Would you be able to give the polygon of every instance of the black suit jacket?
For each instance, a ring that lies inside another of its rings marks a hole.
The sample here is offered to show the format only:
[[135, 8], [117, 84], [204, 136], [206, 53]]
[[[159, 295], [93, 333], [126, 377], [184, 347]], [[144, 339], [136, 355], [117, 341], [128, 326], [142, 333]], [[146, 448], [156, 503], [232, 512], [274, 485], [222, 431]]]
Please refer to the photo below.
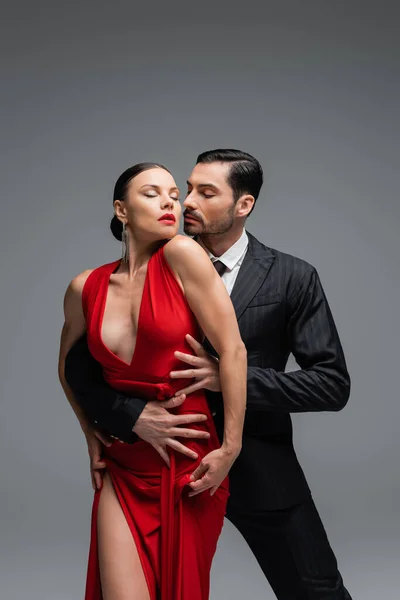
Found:
[[[290, 412], [337, 411], [344, 407], [349, 397], [350, 381], [341, 345], [330, 309], [315, 268], [303, 260], [266, 247], [249, 233], [249, 247], [235, 283], [231, 296], [236, 313], [242, 338], [247, 348], [248, 367], [247, 388], [247, 406], [242, 451], [230, 473], [231, 505], [257, 510], [283, 508], [303, 500], [310, 492], [293, 447]], [[70, 350], [66, 359], [65, 376], [78, 401], [93, 421], [121, 439], [133, 441], [132, 428], [145, 404], [144, 400], [124, 396], [107, 385], [102, 376], [101, 367], [91, 356], [84, 336]], [[220, 437], [223, 430], [223, 406], [221, 394], [206, 392], [215, 414], [215, 421]], [[293, 372], [283, 372], [291, 351], [301, 369]]]

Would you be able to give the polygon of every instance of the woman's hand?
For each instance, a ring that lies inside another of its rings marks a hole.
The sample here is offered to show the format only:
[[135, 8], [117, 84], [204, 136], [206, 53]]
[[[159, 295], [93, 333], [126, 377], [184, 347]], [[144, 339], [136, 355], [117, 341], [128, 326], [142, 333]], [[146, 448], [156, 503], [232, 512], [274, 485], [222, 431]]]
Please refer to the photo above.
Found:
[[111, 446], [109, 441], [95, 430], [91, 428], [87, 428], [84, 432], [86, 438], [90, 460], [90, 467], [92, 486], [94, 490], [101, 488], [102, 484], [103, 471], [106, 467], [106, 463], [101, 460], [102, 456], [102, 449], [103, 445]]
[[240, 452], [240, 448], [228, 448], [223, 445], [220, 448], [211, 452], [204, 457], [197, 468], [193, 473], [189, 484], [192, 490], [189, 494], [190, 497], [203, 492], [208, 489], [211, 489], [210, 494], [212, 496], [229, 473], [229, 471]]

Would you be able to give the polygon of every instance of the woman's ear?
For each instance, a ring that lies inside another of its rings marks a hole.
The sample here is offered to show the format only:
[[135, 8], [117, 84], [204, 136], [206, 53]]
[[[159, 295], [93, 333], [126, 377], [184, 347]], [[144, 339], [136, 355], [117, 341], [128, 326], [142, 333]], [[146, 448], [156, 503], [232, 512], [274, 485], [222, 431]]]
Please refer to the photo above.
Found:
[[120, 200], [115, 200], [114, 203], [114, 208], [115, 214], [121, 221], [126, 219], [126, 209], [124, 205], [124, 202]]

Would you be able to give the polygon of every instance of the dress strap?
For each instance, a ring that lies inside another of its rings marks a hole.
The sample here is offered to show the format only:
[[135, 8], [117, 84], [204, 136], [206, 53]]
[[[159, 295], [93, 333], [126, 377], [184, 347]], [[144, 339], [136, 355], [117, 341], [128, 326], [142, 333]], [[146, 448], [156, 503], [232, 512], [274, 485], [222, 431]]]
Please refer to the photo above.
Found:
[[90, 320], [94, 309], [99, 292], [101, 292], [100, 288], [102, 281], [105, 281], [107, 276], [109, 276], [117, 267], [122, 261], [118, 260], [110, 263], [107, 263], [96, 268], [90, 273], [86, 280], [82, 290], [82, 307], [86, 321]]

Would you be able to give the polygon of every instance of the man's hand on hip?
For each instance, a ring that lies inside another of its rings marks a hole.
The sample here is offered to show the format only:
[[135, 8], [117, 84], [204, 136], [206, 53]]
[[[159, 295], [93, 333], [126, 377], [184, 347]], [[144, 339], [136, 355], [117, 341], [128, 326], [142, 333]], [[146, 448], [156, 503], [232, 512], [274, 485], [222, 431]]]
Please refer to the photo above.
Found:
[[174, 379], [195, 379], [196, 382], [176, 392], [175, 396], [182, 394], [189, 394], [200, 389], [206, 389], [215, 392], [221, 392], [219, 372], [219, 363], [218, 359], [209, 354], [198, 341], [188, 334], [186, 339], [195, 352], [196, 356], [191, 355], [177, 351], [175, 352], [175, 356], [182, 361], [192, 366], [192, 368], [184, 370], [171, 372], [170, 377]]
[[198, 458], [198, 454], [185, 446], [174, 438], [178, 437], [204, 439], [208, 439], [210, 436], [208, 432], [183, 427], [193, 423], [198, 423], [207, 420], [206, 414], [193, 414], [175, 415], [170, 413], [169, 410], [182, 404], [186, 398], [185, 394], [180, 394], [166, 401], [148, 401], [133, 428], [133, 432], [137, 434], [141, 439], [151, 444], [169, 466], [170, 462], [167, 450], [167, 446], [195, 460]]

